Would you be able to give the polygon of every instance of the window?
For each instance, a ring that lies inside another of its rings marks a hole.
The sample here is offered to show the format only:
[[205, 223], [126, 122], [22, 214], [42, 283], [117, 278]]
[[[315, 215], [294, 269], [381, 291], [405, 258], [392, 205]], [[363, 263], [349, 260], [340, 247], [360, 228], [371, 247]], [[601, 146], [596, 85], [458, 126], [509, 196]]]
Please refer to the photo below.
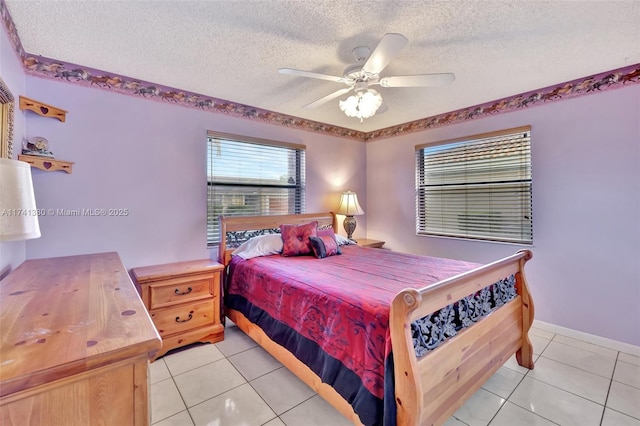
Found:
[[207, 214], [207, 235], [208, 245], [217, 245], [219, 241], [219, 215], [238, 216], [304, 213], [305, 191], [305, 146], [217, 133], [208, 131], [207, 146], [207, 185], [208, 189]]
[[495, 133], [473, 136], [462, 139], [416, 146], [416, 230], [418, 235], [434, 235], [528, 244], [532, 244], [532, 187], [530, 142], [531, 128], [527, 126]]

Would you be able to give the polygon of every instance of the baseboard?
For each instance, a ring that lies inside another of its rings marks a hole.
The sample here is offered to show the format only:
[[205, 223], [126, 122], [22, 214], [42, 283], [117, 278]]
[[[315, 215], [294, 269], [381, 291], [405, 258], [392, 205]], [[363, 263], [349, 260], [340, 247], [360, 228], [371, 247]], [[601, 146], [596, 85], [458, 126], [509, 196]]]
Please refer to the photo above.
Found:
[[534, 320], [533, 326], [539, 329], [559, 334], [597, 345], [609, 348], [639, 357], [640, 357], [640, 346], [633, 345], [628, 343], [618, 341], [578, 331], [538, 320]]

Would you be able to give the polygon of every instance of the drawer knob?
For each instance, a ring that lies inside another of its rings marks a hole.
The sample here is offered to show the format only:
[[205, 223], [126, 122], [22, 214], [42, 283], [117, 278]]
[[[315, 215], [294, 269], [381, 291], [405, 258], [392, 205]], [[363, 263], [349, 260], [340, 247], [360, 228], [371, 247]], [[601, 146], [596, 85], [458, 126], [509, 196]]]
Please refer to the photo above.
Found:
[[184, 295], [188, 294], [192, 292], [192, 287], [188, 287], [187, 291], [181, 292], [180, 289], [176, 288], [175, 290], [175, 294], [178, 295]]
[[180, 323], [182, 323], [190, 321], [193, 317], [193, 311], [190, 311], [187, 319], [180, 319], [180, 318], [178, 315], [175, 319], [175, 322]]

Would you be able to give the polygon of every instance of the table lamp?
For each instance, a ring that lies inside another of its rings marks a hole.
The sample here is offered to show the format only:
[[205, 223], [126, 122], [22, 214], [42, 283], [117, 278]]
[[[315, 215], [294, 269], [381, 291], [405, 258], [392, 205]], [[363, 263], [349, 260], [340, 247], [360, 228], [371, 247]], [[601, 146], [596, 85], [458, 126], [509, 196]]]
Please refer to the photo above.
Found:
[[365, 213], [358, 202], [356, 193], [349, 190], [342, 193], [339, 205], [336, 214], [346, 215], [343, 225], [347, 234], [347, 238], [351, 240], [352, 239], [352, 235], [356, 228], [356, 221], [354, 217], [356, 215], [361, 215]]

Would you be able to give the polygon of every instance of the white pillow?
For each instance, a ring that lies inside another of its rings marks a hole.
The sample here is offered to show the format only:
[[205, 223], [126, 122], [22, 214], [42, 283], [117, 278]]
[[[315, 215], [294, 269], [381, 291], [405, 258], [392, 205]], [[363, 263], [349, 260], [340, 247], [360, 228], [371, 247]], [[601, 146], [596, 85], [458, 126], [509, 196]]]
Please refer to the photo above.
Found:
[[341, 235], [336, 233], [335, 236], [336, 241], [338, 245], [350, 245], [355, 244], [354, 242]]
[[245, 259], [250, 259], [255, 257], [281, 253], [283, 248], [283, 241], [280, 234], [268, 234], [254, 237], [243, 243], [232, 252], [232, 256], [239, 256]]

